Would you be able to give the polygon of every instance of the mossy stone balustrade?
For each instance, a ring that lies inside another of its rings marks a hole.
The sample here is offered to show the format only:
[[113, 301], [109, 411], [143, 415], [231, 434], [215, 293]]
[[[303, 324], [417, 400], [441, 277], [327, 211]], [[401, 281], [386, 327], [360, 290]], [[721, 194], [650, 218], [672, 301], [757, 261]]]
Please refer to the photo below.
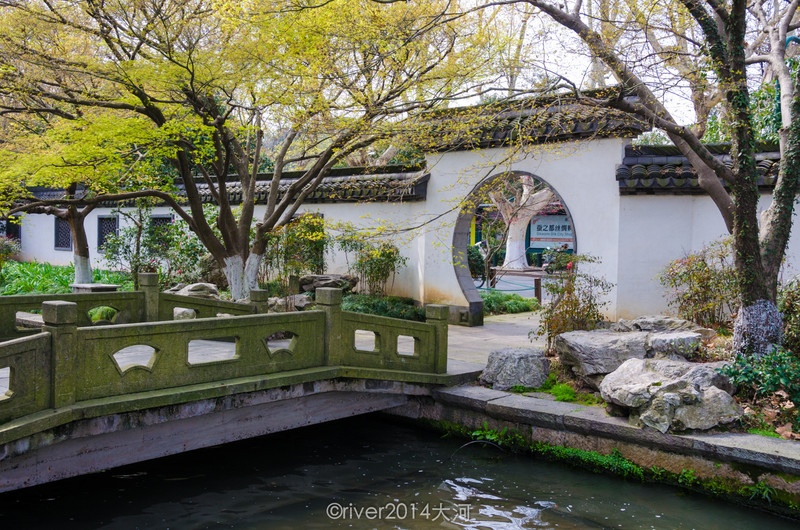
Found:
[[[348, 312], [341, 309], [341, 289], [318, 289], [316, 310], [284, 313], [256, 313], [266, 307], [264, 292], [255, 292], [251, 304], [224, 302], [159, 293], [154, 275], [142, 278], [142, 292], [47, 296], [41, 304], [44, 327], [36, 334], [0, 343], [0, 367], [8, 376], [8, 388], [0, 397], [0, 445], [78, 419], [181, 403], [267, 388], [291, 381], [307, 381], [345, 377], [355, 377], [437, 384], [446, 382], [448, 307], [429, 305], [426, 310], [428, 322], [422, 323]], [[115, 325], [89, 325], [87, 310], [98, 305], [123, 307], [126, 315], [138, 315], [140, 320], [172, 314], [173, 307], [185, 307], [214, 317], [175, 321], [133, 322]], [[358, 345], [357, 335], [374, 336], [374, 345], [368, 349]]]

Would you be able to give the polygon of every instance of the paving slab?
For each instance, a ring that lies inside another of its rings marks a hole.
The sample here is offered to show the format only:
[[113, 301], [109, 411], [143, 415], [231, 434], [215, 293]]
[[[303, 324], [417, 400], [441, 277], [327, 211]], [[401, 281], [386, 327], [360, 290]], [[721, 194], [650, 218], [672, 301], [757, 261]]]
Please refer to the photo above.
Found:
[[538, 329], [540, 320], [540, 312], [527, 312], [515, 314], [491, 316], [485, 317], [483, 326], [469, 327], [454, 325], [450, 325], [448, 331], [448, 359], [454, 359], [478, 364], [485, 368], [490, 352], [496, 350], [508, 347], [518, 347], [523, 348], [538, 347], [545, 348], [545, 339], [536, 337], [532, 341], [528, 332]]
[[[508, 393], [481, 386], [460, 386], [442, 389], [438, 389], [434, 391], [435, 398], [445, 403], [481, 411], [485, 410], [486, 404], [494, 399], [504, 398]], [[450, 361], [448, 364], [448, 373], [450, 370]], [[468, 364], [475, 366], [474, 363], [463, 363]]]
[[[607, 414], [603, 407], [591, 406], [582, 409], [570, 412], [564, 415], [563, 422], [565, 428], [570, 431], [593, 436], [600, 436], [622, 441], [629, 441], [635, 443], [646, 443], [649, 447], [667, 450], [679, 450], [688, 451], [696, 448], [694, 441], [685, 437], [668, 434], [663, 434], [657, 431], [649, 429], [642, 429], [629, 424], [626, 418], [611, 416]], [[529, 406], [540, 407], [540, 403], [534, 402]]]
[[535, 426], [560, 430], [564, 429], [564, 418], [567, 414], [584, 409], [586, 407], [578, 404], [535, 399], [517, 394], [508, 394], [504, 397], [490, 401], [486, 406], [486, 413], [496, 417], [512, 421], [523, 422]]
[[780, 470], [784, 472], [800, 475], [800, 444], [796, 441], [739, 433], [723, 433], [719, 434], [696, 434], [685, 437], [706, 445], [712, 446], [715, 454], [719, 457], [771, 468]]

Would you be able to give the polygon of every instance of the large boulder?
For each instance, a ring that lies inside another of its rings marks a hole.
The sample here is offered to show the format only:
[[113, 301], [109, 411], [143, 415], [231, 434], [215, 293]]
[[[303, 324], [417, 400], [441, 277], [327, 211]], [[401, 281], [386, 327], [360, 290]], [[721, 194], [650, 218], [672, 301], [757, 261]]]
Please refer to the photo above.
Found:
[[185, 296], [189, 296], [201, 298], [219, 300], [219, 293], [217, 288], [214, 284], [208, 283], [192, 283], [194, 284], [184, 285], [180, 284], [166, 291], [170, 293]]
[[647, 344], [648, 332], [632, 332], [624, 333], [607, 330], [594, 330], [592, 331], [576, 331], [564, 333], [557, 336], [554, 342], [554, 348], [562, 363], [571, 369], [573, 373], [593, 388], [597, 389], [600, 381], [605, 374], [611, 373], [627, 360], [633, 358], [644, 359], [647, 355]]
[[487, 365], [482, 374], [480, 380], [482, 384], [491, 384], [494, 389], [501, 390], [507, 390], [517, 385], [534, 388], [542, 386], [548, 377], [549, 369], [549, 362], [545, 355], [543, 350], [532, 348], [505, 348], [500, 350], [492, 351], [489, 356]]
[[339, 288], [348, 291], [353, 289], [358, 282], [358, 278], [348, 275], [329, 274], [327, 275], [306, 275], [299, 278], [299, 286], [302, 293], [313, 292], [320, 288]]
[[692, 332], [699, 333], [704, 340], [708, 340], [714, 336], [716, 332], [712, 329], [702, 327], [690, 321], [673, 317], [661, 315], [645, 316], [630, 320], [621, 319], [610, 327], [612, 331], [626, 332], [641, 331], [661, 333], [662, 332]]
[[647, 426], [663, 432], [668, 430], [707, 429], [741, 418], [741, 410], [731, 396], [735, 389], [727, 377], [717, 371], [724, 363], [701, 364], [657, 359], [628, 359], [617, 369], [606, 376], [600, 384], [601, 395], [604, 400], [629, 411], [631, 424], [642, 426]]
[[662, 332], [650, 333], [647, 339], [647, 346], [648, 354], [646, 357], [662, 358], [676, 360], [683, 360], [699, 351], [700, 346], [703, 340], [703, 336], [699, 332], [691, 331], [676, 331], [672, 332]]

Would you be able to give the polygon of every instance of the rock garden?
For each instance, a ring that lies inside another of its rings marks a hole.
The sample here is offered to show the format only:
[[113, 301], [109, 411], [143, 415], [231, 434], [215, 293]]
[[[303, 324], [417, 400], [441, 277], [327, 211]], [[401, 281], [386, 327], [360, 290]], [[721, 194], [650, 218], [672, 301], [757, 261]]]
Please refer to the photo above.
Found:
[[[631, 425], [664, 433], [713, 432], [722, 431], [745, 432], [800, 441], [797, 408], [800, 403], [800, 360], [795, 354], [800, 344], [800, 283], [797, 279], [784, 285], [779, 298], [785, 324], [783, 346], [772, 345], [762, 355], [736, 356], [731, 331], [735, 301], [723, 293], [714, 298], [712, 289], [701, 283], [691, 289], [676, 279], [687, 260], [675, 260], [662, 273], [662, 283], [675, 289], [671, 303], [684, 318], [663, 315], [647, 316], [610, 323], [601, 321], [599, 301], [602, 289], [586, 289], [599, 284], [574, 273], [555, 278], [548, 287], [552, 302], [543, 307], [539, 334], [547, 338], [547, 348], [499, 349], [491, 353], [480, 383], [493, 389], [516, 392], [532, 397], [562, 401], [579, 401], [604, 407], [609, 415], [626, 417]], [[709, 281], [720, 282], [720, 276], [727, 273], [719, 264], [707, 263]]]

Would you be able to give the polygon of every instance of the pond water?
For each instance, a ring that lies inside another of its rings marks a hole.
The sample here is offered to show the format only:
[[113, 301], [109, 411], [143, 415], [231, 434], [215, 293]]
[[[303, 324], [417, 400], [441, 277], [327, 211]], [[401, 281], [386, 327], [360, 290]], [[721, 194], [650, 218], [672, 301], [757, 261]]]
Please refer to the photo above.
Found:
[[797, 529], [798, 523], [662, 486], [654, 486], [575, 470], [524, 455], [514, 455], [488, 445], [448, 438], [379, 416], [365, 416], [217, 447], [0, 495], [0, 528], [97, 529], [169, 528], [176, 529], [431, 528], [505, 529], [536, 528], [582, 529], [597, 528]]

